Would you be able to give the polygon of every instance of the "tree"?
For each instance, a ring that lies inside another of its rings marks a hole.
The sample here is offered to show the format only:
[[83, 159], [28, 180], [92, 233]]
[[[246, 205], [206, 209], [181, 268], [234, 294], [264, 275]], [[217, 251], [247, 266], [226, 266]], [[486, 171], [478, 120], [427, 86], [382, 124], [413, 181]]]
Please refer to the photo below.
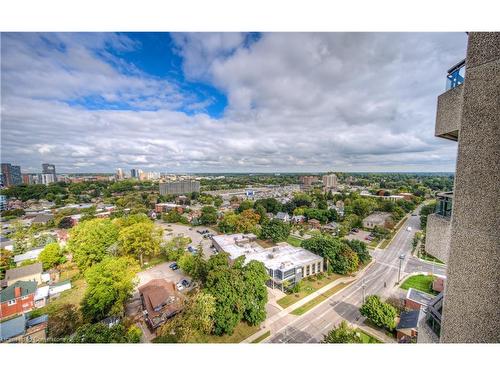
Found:
[[108, 248], [118, 240], [118, 228], [114, 225], [110, 219], [94, 219], [80, 223], [70, 230], [70, 237], [68, 242], [67, 249], [74, 254], [73, 259], [82, 271], [101, 261], [107, 254]]
[[161, 251], [166, 255], [168, 260], [175, 261], [179, 260], [181, 256], [185, 253], [186, 248], [192, 240], [188, 237], [180, 236], [173, 238], [162, 246]]
[[203, 258], [202, 254], [202, 250], [200, 250], [195, 254], [193, 255], [187, 252], [184, 253], [178, 260], [179, 267], [187, 274], [193, 278], [193, 279], [198, 280], [204, 282], [206, 275], [206, 262]]
[[57, 226], [61, 229], [68, 229], [72, 228], [73, 224], [73, 221], [71, 217], [69, 216], [64, 216], [59, 222]]
[[87, 288], [82, 303], [82, 313], [85, 320], [92, 322], [97, 322], [110, 315], [122, 315], [124, 310], [124, 304], [131, 295], [135, 285], [135, 275], [139, 270], [137, 263], [134, 259], [127, 257], [113, 258], [115, 257], [106, 257], [101, 262], [90, 267], [85, 273], [85, 279], [87, 283]]
[[217, 222], [217, 211], [215, 207], [211, 206], [203, 206], [201, 211], [201, 215], [199, 219], [201, 224], [206, 225], [216, 224]]
[[243, 200], [238, 207], [237, 212], [240, 213], [241, 213], [246, 210], [251, 209], [254, 207], [254, 202], [250, 200]]
[[366, 264], [371, 261], [372, 258], [369, 252], [365, 243], [359, 240], [355, 240], [345, 241], [348, 245], [357, 255], [361, 264]]
[[102, 323], [97, 323], [95, 324], [86, 324], [78, 328], [74, 336], [69, 339], [69, 342], [76, 343], [136, 343], [140, 341], [141, 334], [138, 332], [137, 327], [133, 326], [128, 329], [121, 323], [109, 327]]
[[58, 243], [48, 243], [39, 255], [38, 258], [39, 261], [42, 262], [43, 268], [45, 270], [52, 268], [64, 262], [65, 258], [60, 247]]
[[4, 278], [5, 271], [16, 266], [13, 260], [13, 253], [10, 251], [2, 248], [1, 250], [0, 248], [0, 279]]
[[325, 335], [322, 342], [325, 343], [361, 343], [361, 340], [358, 334], [354, 329], [349, 326], [344, 319], [339, 325], [334, 328]]
[[274, 219], [263, 225], [262, 224], [261, 238], [265, 239], [269, 239], [276, 243], [276, 242], [280, 242], [285, 241], [288, 237], [290, 233], [291, 229], [290, 225], [279, 220]]
[[196, 342], [201, 335], [206, 335], [212, 332], [214, 322], [213, 317], [215, 310], [215, 298], [210, 294], [202, 291], [197, 293], [189, 299], [182, 312], [171, 319], [159, 329], [160, 336], [174, 336], [177, 342], [187, 343], [190, 342]]
[[306, 249], [315, 253], [327, 259], [329, 271], [341, 274], [348, 274], [353, 272], [358, 268], [359, 262], [357, 254], [343, 241], [330, 235], [317, 235], [301, 242], [301, 246]]
[[395, 320], [397, 313], [395, 308], [389, 304], [381, 301], [379, 296], [375, 295], [367, 296], [365, 303], [360, 307], [360, 313], [364, 316], [368, 318], [376, 325], [380, 327], [387, 328], [388, 330], [392, 330], [396, 327]]
[[243, 271], [243, 281], [246, 289], [243, 294], [245, 309], [243, 313], [243, 317], [250, 325], [257, 325], [266, 319], [266, 311], [265, 307], [268, 297], [267, 289], [265, 284], [269, 277], [266, 269], [262, 263], [254, 260], [253, 260], [244, 266]]
[[162, 239], [163, 232], [161, 228], [156, 227], [150, 220], [146, 222], [139, 222], [124, 228], [119, 232], [118, 243], [121, 255], [132, 255], [138, 258], [142, 267], [144, 258], [145, 257], [151, 257], [157, 255], [160, 250], [160, 246]]
[[57, 339], [72, 335], [76, 330], [82, 323], [82, 318], [77, 306], [70, 304], [63, 304], [53, 313], [49, 315], [48, 324], [48, 334], [50, 338], [55, 338]]

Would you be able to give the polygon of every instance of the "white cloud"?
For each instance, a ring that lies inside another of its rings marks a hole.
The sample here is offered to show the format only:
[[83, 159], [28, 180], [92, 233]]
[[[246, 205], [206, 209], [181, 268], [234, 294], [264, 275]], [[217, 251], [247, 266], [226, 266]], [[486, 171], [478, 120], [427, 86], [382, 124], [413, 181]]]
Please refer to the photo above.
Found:
[[[125, 61], [112, 61], [103, 48], [110, 45], [122, 49], [141, 48], [128, 38], [112, 34], [58, 35], [39, 36], [14, 34], [2, 35], [2, 160], [18, 163], [27, 168], [39, 168], [41, 153], [44, 160], [55, 163], [60, 171], [71, 171], [75, 166], [87, 171], [110, 171], [117, 167], [139, 167], [167, 171], [286, 171], [353, 170], [453, 170], [457, 145], [433, 137], [437, 95], [443, 91], [446, 69], [464, 55], [466, 38], [463, 34], [309, 34], [275, 33], [263, 35], [260, 40], [247, 47], [243, 34], [174, 34], [186, 75], [189, 79], [201, 79], [223, 90], [228, 96], [228, 106], [222, 119], [214, 119], [205, 114], [187, 115], [178, 110], [180, 106], [202, 107], [210, 102], [199, 104], [172, 82], [160, 81], [135, 70]], [[65, 101], [98, 94], [110, 101], [124, 101], [134, 106], [135, 110], [88, 110], [81, 106], [69, 106]], [[65, 44], [65, 49], [46, 46]]]

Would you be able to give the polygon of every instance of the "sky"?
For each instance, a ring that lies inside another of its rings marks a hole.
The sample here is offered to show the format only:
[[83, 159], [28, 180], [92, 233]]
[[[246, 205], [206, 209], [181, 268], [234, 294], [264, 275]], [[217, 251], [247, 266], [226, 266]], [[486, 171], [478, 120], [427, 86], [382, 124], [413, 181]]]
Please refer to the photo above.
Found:
[[178, 173], [368, 171], [455, 171], [456, 143], [434, 137], [437, 96], [445, 90], [446, 70], [465, 56], [467, 38], [465, 33], [47, 33], [1, 33], [1, 160], [21, 166], [23, 173], [40, 172], [42, 163], [54, 163], [58, 173], [112, 172], [117, 168]]

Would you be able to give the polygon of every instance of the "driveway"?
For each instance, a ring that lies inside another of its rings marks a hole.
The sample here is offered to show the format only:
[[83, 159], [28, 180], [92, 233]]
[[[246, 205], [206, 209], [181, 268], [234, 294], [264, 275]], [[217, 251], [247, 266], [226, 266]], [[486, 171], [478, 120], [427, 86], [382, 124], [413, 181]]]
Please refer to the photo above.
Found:
[[359, 240], [367, 244], [368, 244], [371, 242], [365, 239], [365, 237], [367, 237], [370, 233], [370, 232], [360, 229], [359, 229], [357, 233], [350, 232], [349, 234], [344, 237], [349, 240], [355, 240], [353, 239]]

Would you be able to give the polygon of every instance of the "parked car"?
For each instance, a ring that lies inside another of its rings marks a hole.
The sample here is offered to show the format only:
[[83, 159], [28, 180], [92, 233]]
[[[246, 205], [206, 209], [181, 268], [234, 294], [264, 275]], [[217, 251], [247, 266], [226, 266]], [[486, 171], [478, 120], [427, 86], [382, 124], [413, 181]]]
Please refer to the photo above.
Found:
[[176, 285], [177, 289], [180, 291], [181, 291], [185, 288], [181, 282], [178, 282]]
[[181, 281], [181, 283], [185, 288], [189, 287], [190, 283], [188, 280], [184, 279]]
[[179, 267], [177, 263], [176, 262], [172, 263], [170, 266], [169, 264], [169, 268], [173, 269], [171, 270], [175, 270], [179, 269]]
[[357, 228], [352, 228], [352, 230], [351, 231], [355, 233], [358, 233], [359, 231], [359, 229]]

